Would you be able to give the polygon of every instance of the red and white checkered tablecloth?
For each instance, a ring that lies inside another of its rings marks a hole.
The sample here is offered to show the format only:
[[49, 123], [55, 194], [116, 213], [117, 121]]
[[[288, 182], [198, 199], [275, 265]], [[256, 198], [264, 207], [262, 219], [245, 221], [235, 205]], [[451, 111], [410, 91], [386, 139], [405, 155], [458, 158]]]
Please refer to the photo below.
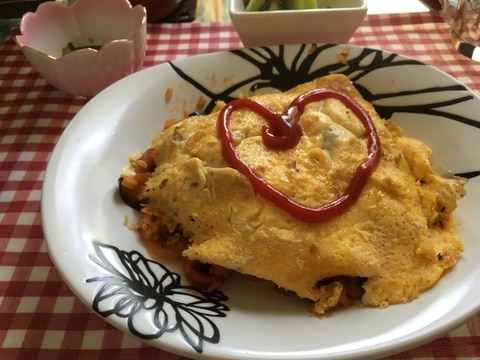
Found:
[[[51, 87], [33, 70], [10, 36], [0, 50], [0, 360], [15, 359], [161, 359], [170, 360], [183, 358], [154, 348], [112, 327], [77, 300], [61, 279], [51, 262], [45, 245], [40, 218], [41, 187], [47, 161], [58, 139], [65, 127], [87, 100], [83, 98], [69, 96]], [[437, 14], [422, 13], [418, 14], [369, 15], [352, 38], [351, 44], [383, 49], [410, 56], [442, 69], [480, 93], [480, 65], [456, 53], [449, 40], [449, 29]], [[145, 67], [177, 58], [240, 47], [241, 43], [231, 23], [219, 23], [163, 24], [149, 25], [148, 47]], [[480, 316], [443, 337], [412, 350], [392, 356], [387, 359], [480, 359]]]

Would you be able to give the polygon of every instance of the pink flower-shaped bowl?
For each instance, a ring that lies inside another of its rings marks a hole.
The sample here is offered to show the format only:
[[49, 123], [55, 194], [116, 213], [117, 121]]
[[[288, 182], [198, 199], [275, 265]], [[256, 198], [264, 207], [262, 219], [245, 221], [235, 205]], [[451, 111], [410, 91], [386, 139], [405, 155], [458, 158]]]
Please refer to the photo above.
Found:
[[39, 5], [35, 13], [29, 12], [24, 15], [20, 24], [21, 35], [16, 36], [16, 41], [35, 69], [54, 87], [72, 95], [93, 96], [114, 82], [140, 69], [145, 56], [146, 42], [146, 12], [144, 7], [140, 5], [132, 7], [128, 0], [75, 0], [71, 6], [55, 1], [45, 2]]

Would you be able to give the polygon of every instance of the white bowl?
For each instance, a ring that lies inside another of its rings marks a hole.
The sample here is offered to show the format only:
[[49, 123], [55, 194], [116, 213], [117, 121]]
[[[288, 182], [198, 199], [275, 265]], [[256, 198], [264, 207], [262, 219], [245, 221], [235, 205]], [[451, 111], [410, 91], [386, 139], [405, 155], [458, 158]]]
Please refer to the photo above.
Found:
[[[143, 6], [132, 7], [127, 0], [76, 0], [70, 6], [54, 1], [45, 2], [39, 5], [36, 12], [28, 12], [22, 18], [20, 25], [21, 34], [15, 40], [36, 70], [53, 86], [72, 95], [93, 96], [114, 82], [140, 69], [143, 63], [146, 47], [146, 12]], [[64, 54], [65, 49], [72, 43], [81, 46], [101, 46], [98, 50], [90, 47], [78, 49]]]
[[229, 11], [231, 19], [245, 47], [298, 43], [325, 43], [340, 44], [347, 43], [366, 15], [367, 11], [366, 0], [317, 0], [318, 8], [306, 10], [251, 11], [247, 13], [243, 0], [230, 0]]

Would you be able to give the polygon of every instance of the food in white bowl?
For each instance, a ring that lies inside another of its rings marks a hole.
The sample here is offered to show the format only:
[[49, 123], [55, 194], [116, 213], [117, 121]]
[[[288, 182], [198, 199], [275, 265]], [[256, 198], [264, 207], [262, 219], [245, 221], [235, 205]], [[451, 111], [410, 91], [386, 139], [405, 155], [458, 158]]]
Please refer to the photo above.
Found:
[[287, 10], [247, 11], [245, 0], [230, 0], [229, 11], [231, 19], [244, 45], [249, 47], [284, 44], [307, 43], [329, 43], [340, 44], [347, 43], [366, 15], [367, 11], [367, 4], [365, 0], [316, 0], [317, 9]]
[[146, 10], [140, 5], [132, 7], [127, 0], [76, 0], [70, 5], [53, 1], [40, 4], [35, 12], [28, 12], [22, 18], [20, 25], [21, 35], [16, 36], [15, 40], [32, 65], [51, 85], [71, 95], [93, 96], [118, 80], [140, 69], [144, 60], [146, 45]]
[[293, 10], [314, 9], [318, 7], [316, 0], [245, 0], [244, 2], [246, 11], [262, 11], [285, 10]]

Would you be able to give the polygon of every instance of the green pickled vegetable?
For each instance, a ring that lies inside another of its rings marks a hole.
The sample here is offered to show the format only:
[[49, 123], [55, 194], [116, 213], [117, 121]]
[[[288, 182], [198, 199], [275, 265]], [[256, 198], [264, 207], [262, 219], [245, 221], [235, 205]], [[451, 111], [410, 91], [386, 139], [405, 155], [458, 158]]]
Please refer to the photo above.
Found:
[[77, 45], [72, 42], [69, 42], [62, 50], [62, 55], [65, 55], [71, 52], [82, 49], [86, 49], [90, 48], [96, 50], [100, 50], [100, 48], [104, 45], [89, 44], [91, 45]]
[[262, 11], [285, 10], [296, 10], [313, 9], [317, 8], [317, 0], [250, 0], [246, 6], [246, 11]]

